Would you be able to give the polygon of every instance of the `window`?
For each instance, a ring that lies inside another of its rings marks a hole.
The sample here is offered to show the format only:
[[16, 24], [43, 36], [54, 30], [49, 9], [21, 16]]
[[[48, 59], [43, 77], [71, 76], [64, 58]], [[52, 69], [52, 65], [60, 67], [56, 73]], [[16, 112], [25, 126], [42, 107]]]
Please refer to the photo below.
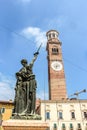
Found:
[[62, 130], [65, 130], [65, 124], [63, 122], [62, 126]]
[[49, 38], [51, 38], [51, 34], [49, 34]]
[[1, 113], [4, 113], [5, 112], [5, 108], [1, 108]]
[[56, 54], [54, 55], [58, 54], [58, 48], [54, 47], [53, 49], [52, 47], [52, 54]]
[[53, 38], [55, 38], [55, 33], [52, 34]]
[[57, 113], [59, 114], [58, 115], [59, 119], [63, 119], [63, 115], [61, 111]]
[[46, 112], [46, 119], [50, 119], [50, 112]]
[[56, 129], [57, 128], [57, 124], [55, 122], [54, 124], [54, 128]]
[[73, 127], [73, 124], [71, 122], [70, 124], [70, 129], [74, 128]]
[[71, 118], [74, 119], [75, 119], [75, 112], [71, 112]]
[[77, 125], [78, 129], [81, 129], [81, 124], [79, 122]]
[[83, 112], [85, 120], [86, 118], [87, 120], [87, 112]]

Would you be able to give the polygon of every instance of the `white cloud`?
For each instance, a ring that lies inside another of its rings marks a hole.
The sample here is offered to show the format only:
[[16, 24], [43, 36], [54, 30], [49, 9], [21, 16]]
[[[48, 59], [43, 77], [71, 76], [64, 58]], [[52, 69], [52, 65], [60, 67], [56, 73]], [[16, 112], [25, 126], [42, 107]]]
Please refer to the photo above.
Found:
[[14, 82], [12, 78], [10, 77], [8, 77], [4, 76], [1, 72], [0, 74], [0, 100], [6, 100], [6, 101], [11, 99], [14, 100]]
[[27, 27], [29, 28], [24, 28], [26, 29], [22, 30], [22, 35], [23, 35], [28, 38], [31, 39], [29, 38], [34, 38], [34, 43], [35, 41], [37, 48], [42, 42], [42, 47], [46, 47], [46, 40], [47, 42], [46, 37], [46, 32], [42, 31], [40, 28], [34, 27]]

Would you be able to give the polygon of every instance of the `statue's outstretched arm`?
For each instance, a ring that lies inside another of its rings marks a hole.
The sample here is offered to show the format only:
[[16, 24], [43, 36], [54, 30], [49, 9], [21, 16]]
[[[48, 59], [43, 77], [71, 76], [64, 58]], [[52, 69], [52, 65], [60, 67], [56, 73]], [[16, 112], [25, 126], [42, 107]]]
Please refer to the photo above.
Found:
[[36, 52], [35, 54], [34, 52], [34, 57], [30, 63], [32, 66], [36, 60], [39, 53], [40, 52]]
[[32, 60], [30, 64], [33, 65], [35, 61], [36, 60], [39, 53], [39, 51], [42, 45], [42, 43], [41, 43], [38, 49], [34, 54], [34, 58]]

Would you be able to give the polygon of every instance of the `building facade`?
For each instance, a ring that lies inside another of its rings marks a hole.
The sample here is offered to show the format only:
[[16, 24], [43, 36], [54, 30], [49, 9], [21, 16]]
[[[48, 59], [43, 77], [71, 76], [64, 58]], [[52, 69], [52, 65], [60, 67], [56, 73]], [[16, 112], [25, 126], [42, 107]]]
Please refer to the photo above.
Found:
[[0, 101], [0, 120], [6, 120], [10, 119], [11, 115], [12, 115], [12, 111], [14, 107], [14, 105], [12, 101]]
[[69, 100], [63, 100], [59, 101], [61, 100], [53, 101], [54, 100], [42, 101], [41, 104], [41, 112], [42, 120], [47, 122], [49, 124], [50, 130], [87, 130], [87, 100], [73, 100], [67, 99]]

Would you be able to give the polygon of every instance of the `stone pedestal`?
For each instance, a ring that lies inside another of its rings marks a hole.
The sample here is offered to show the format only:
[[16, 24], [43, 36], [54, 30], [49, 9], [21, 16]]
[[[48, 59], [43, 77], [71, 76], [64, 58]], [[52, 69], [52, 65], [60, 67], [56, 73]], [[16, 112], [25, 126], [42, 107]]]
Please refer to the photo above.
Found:
[[2, 126], [4, 130], [48, 130], [49, 128], [49, 124], [40, 120], [24, 120], [10, 119], [12, 120], [3, 121]]

